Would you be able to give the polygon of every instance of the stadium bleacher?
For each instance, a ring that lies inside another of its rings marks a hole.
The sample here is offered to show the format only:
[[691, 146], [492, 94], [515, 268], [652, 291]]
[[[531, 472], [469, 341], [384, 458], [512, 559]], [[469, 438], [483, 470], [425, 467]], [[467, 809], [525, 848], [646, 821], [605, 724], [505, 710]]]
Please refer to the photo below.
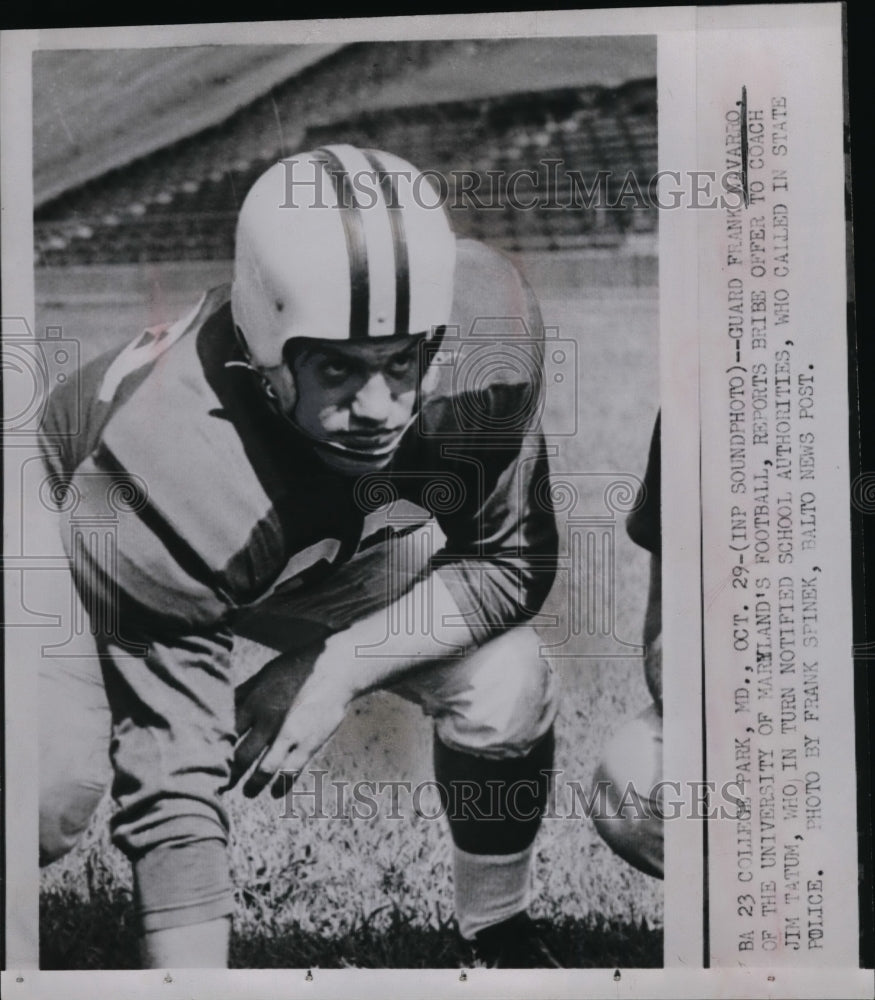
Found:
[[[485, 43], [451, 42], [393, 45], [390, 57], [375, 64], [368, 46], [350, 46], [302, 72], [232, 114], [226, 120], [85, 183], [39, 206], [35, 212], [35, 252], [37, 267], [184, 260], [223, 260], [232, 259], [235, 218], [248, 188], [269, 164], [297, 150], [332, 142], [346, 142], [396, 151], [419, 167], [440, 172], [446, 180], [447, 204], [455, 230], [512, 250], [618, 246], [629, 233], [650, 233], [656, 230], [656, 209], [625, 199], [613, 205], [630, 173], [644, 189], [657, 168], [656, 81], [650, 77], [614, 86], [589, 85], [421, 104], [375, 107], [373, 97], [386, 91], [386, 84], [413, 64], [420, 71], [441, 56], [476, 61]], [[603, 171], [606, 198], [587, 206], [585, 192], [595, 184]], [[532, 176], [511, 180], [520, 171], [533, 171]], [[330, 109], [345, 108], [341, 119]], [[520, 203], [536, 203], [534, 208], [521, 209]]]

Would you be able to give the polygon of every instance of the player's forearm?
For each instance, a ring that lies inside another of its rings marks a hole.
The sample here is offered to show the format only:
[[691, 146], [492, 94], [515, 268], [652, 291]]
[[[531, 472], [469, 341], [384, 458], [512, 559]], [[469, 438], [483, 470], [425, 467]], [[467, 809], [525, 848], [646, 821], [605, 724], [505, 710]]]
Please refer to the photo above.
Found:
[[461, 619], [459, 608], [446, 585], [437, 573], [432, 573], [388, 607], [359, 620], [348, 629], [329, 638], [314, 672], [332, 675], [347, 686], [351, 699], [400, 680], [406, 673], [434, 662], [458, 656], [474, 645], [473, 633]]
[[[244, 794], [255, 797], [280, 771], [300, 773], [342, 722], [352, 701], [369, 691], [394, 684], [409, 673], [462, 654], [478, 644], [474, 634], [461, 617], [459, 605], [439, 573], [430, 574], [386, 608], [355, 621], [348, 629], [328, 637], [310, 672], [288, 700], [288, 692], [278, 700], [281, 706], [288, 705], [278, 731], [270, 717], [273, 713], [259, 710], [260, 695], [255, 690], [252, 730], [238, 749], [235, 770], [241, 774], [253, 759], [258, 761], [244, 786]], [[264, 668], [273, 675], [275, 666], [287, 666], [288, 654]], [[274, 794], [283, 794], [283, 784], [274, 783]], [[268, 701], [275, 701], [262, 687]], [[262, 746], [268, 749], [259, 757]]]

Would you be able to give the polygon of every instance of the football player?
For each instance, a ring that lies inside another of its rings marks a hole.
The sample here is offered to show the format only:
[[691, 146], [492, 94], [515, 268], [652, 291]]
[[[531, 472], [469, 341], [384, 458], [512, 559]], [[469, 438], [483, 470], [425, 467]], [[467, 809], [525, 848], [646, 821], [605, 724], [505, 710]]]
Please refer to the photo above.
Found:
[[658, 793], [663, 774], [662, 703], [660, 459], [660, 421], [658, 416], [652, 437], [644, 481], [635, 505], [627, 520], [627, 530], [631, 539], [650, 553], [650, 579], [643, 633], [645, 679], [653, 701], [643, 712], [620, 727], [607, 744], [595, 776], [595, 800], [601, 808], [593, 817], [598, 832], [615, 853], [641, 871], [658, 878], [663, 878], [663, 815]]
[[[484, 317], [493, 337], [511, 328], [534, 348], [541, 333], [537, 302], [509, 261], [478, 243], [454, 238], [433, 181], [393, 154], [338, 144], [272, 165], [251, 188], [238, 215], [233, 284], [208, 291], [190, 314], [92, 362], [52, 397], [43, 430], [43, 452], [60, 504], [58, 516], [75, 583], [96, 637], [97, 652], [44, 671], [41, 776], [41, 857], [48, 863], [75, 844], [105, 786], [103, 755], [108, 742], [112, 764], [113, 842], [132, 860], [144, 965], [148, 967], [225, 965], [233, 899], [226, 850], [229, 824], [220, 794], [240, 779], [247, 796], [284, 791], [283, 775], [301, 772], [339, 725], [356, 697], [386, 688], [419, 704], [434, 721], [434, 765], [454, 843], [454, 892], [459, 929], [486, 964], [554, 964], [528, 919], [533, 844], [547, 796], [557, 698], [554, 676], [526, 622], [541, 606], [554, 579], [557, 533], [545, 483], [549, 470], [540, 426], [537, 375], [523, 365], [515, 376], [483, 377], [501, 355], [501, 339], [485, 344], [490, 364], [478, 368]], [[419, 528], [365, 538], [375, 496], [409, 503], [422, 515]], [[235, 693], [230, 664], [235, 633], [255, 638], [278, 653]], [[457, 807], [454, 788], [490, 789], [491, 813]], [[110, 541], [83, 528], [110, 514], [115, 526]], [[66, 437], [76, 405], [85, 410], [81, 434]], [[531, 791], [524, 808], [508, 799], [521, 786]]]

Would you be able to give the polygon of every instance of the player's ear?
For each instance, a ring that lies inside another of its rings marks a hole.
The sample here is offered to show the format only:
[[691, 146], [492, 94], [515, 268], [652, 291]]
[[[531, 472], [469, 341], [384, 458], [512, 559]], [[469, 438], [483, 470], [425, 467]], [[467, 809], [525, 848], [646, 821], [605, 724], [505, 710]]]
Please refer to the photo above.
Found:
[[291, 368], [285, 362], [270, 369], [258, 369], [268, 395], [275, 404], [289, 417], [293, 414], [297, 400], [297, 393], [295, 377]]
[[419, 362], [425, 369], [420, 384], [420, 395], [426, 398], [437, 390], [441, 373], [441, 365], [433, 363], [446, 331], [446, 326], [435, 327], [434, 335], [427, 341], [419, 346], [421, 351]]

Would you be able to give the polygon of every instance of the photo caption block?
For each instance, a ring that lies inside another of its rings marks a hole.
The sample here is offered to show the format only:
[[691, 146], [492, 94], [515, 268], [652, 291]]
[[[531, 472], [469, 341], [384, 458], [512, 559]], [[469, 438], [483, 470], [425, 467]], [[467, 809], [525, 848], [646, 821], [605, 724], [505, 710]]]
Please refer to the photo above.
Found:
[[712, 966], [852, 966], [858, 963], [857, 880], [853, 699], [842, 135], [841, 29], [837, 7], [819, 25], [760, 33], [745, 31], [701, 32], [699, 42], [699, 141], [702, 166], [718, 176], [712, 207], [703, 202], [699, 222], [701, 257], [699, 313], [702, 417], [703, 604], [707, 779], [714, 784], [707, 838], [710, 957]]

